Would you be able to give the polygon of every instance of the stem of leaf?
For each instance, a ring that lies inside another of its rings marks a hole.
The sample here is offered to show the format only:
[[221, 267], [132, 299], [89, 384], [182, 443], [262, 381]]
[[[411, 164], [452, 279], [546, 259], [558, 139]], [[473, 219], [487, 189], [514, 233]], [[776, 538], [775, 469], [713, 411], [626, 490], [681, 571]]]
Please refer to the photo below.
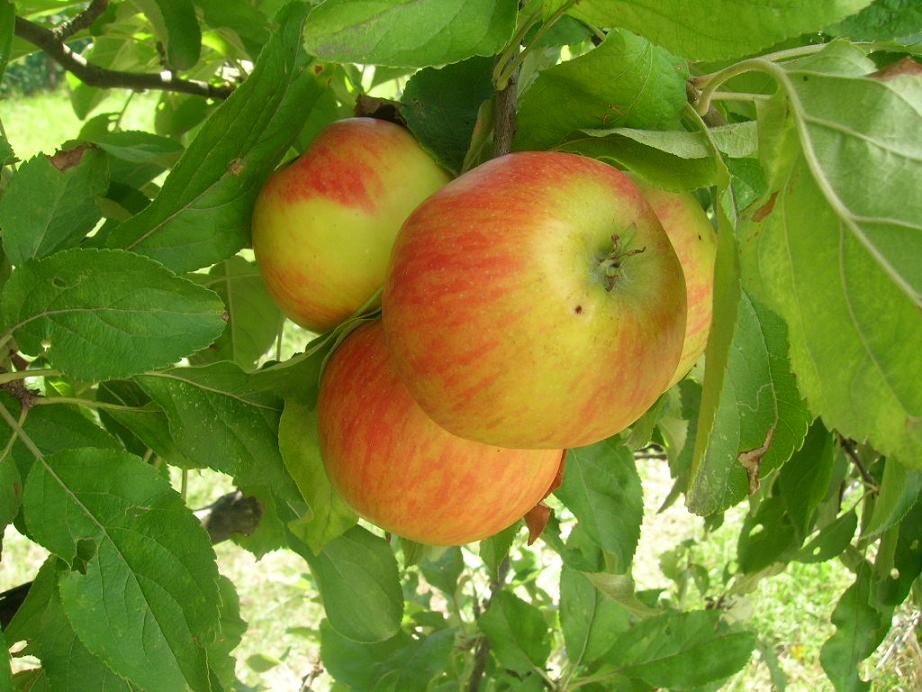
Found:
[[[708, 112], [712, 96], [721, 85], [728, 80], [743, 73], [757, 69], [757, 64], [755, 60], [744, 60], [709, 76], [697, 100], [696, 109], [697, 113], [702, 116]], [[696, 84], [699, 84], [696, 79]]]
[[0, 457], [0, 464], [4, 461], [11, 452], [12, 448], [19, 436], [19, 430], [23, 429], [23, 425], [28, 414], [29, 409], [26, 407], [22, 407], [17, 427], [14, 427], [9, 440]]
[[[564, 15], [577, 0], [570, 0], [565, 3], [541, 25], [530, 42], [523, 50], [513, 53], [508, 62], [502, 62], [497, 66], [499, 70], [498, 77], [495, 76], [495, 83], [498, 90], [504, 89], [509, 80], [525, 59], [533, 46], [537, 45], [554, 24]], [[532, 22], [525, 30], [521, 37], [531, 28]], [[518, 43], [513, 43], [512, 48], [517, 49]]]
[[61, 372], [55, 369], [37, 369], [33, 370], [24, 370], [4, 373], [0, 373], [0, 386], [7, 383], [24, 379], [31, 377], [52, 377], [61, 375]]
[[180, 494], [184, 501], [187, 497], [188, 483], [188, 469], [183, 468], [181, 472], [181, 477]]
[[10, 427], [13, 432], [13, 437], [19, 437], [36, 459], [44, 461], [44, 456], [32, 439], [24, 430], [21, 423], [16, 420], [5, 406], [0, 402], [0, 415]]
[[149, 412], [149, 410], [143, 408], [112, 403], [95, 400], [76, 397], [39, 397], [33, 403], [33, 405], [69, 404], [85, 406], [90, 408], [139, 412]]

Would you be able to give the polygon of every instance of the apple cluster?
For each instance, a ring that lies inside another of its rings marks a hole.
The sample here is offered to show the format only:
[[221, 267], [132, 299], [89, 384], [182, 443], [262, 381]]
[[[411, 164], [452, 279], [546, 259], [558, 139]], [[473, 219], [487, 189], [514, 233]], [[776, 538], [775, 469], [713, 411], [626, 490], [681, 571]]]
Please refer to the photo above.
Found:
[[705, 349], [710, 320], [716, 235], [698, 202], [688, 193], [665, 192], [597, 160], [561, 152], [517, 152], [490, 161], [452, 180], [402, 126], [379, 120], [354, 117], [328, 126], [299, 159], [272, 175], [257, 200], [252, 224], [256, 259], [269, 291], [289, 318], [315, 332], [333, 328], [369, 302], [381, 290], [382, 319], [354, 330], [332, 355], [321, 378], [318, 405], [319, 437], [324, 463], [333, 485], [361, 516], [394, 533], [429, 545], [457, 545], [491, 536], [519, 519], [548, 495], [568, 449], [608, 438], [635, 422], [663, 392], [683, 377]]

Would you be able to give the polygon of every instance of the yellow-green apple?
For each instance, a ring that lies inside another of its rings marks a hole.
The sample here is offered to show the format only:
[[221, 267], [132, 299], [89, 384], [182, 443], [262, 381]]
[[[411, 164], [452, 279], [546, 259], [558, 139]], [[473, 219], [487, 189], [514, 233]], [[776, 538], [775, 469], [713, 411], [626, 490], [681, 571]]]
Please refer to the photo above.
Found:
[[644, 196], [653, 209], [671, 242], [681, 263], [686, 284], [687, 304], [687, 315], [683, 351], [677, 368], [667, 387], [671, 387], [685, 376], [706, 347], [712, 316], [713, 283], [717, 241], [715, 232], [703, 209], [692, 194], [664, 191], [634, 177]]
[[380, 321], [364, 325], [349, 335], [331, 357], [322, 376], [318, 404], [319, 439], [324, 462], [332, 484], [355, 511], [382, 528], [415, 541], [435, 545], [457, 545], [485, 538], [511, 525], [541, 501], [551, 487], [563, 456], [563, 450], [517, 450], [494, 447], [456, 437], [436, 424], [420, 409], [395, 373], [388, 354]]
[[680, 358], [685, 326], [685, 287], [681, 267], [667, 236], [637, 186], [627, 175], [596, 160], [559, 152], [520, 152], [497, 158], [461, 176], [422, 203], [404, 223], [394, 247], [382, 298], [384, 329], [398, 373], [424, 411], [453, 434], [489, 444], [517, 448], [566, 448], [588, 444], [612, 435], [634, 422], [666, 388]]
[[323, 331], [336, 325], [366, 303], [382, 285], [393, 241], [404, 219], [422, 201], [450, 179], [404, 128], [389, 122], [367, 118], [352, 118], [333, 123], [320, 133], [301, 157], [272, 175], [257, 198], [252, 221], [253, 244], [256, 260], [271, 295], [289, 318], [312, 331]]

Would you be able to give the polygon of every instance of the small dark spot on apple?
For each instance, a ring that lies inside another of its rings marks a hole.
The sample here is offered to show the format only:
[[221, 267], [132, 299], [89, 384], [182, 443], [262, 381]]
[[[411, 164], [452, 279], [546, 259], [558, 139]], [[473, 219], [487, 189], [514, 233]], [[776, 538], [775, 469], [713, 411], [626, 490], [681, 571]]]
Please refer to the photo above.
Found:
[[583, 310], [582, 306], [581, 305], [577, 305], [574, 309], [575, 314], [582, 314]]
[[318, 75], [324, 72], [324, 66], [320, 64], [318, 64], [313, 67], [313, 72]]
[[702, 237], [699, 233], [698, 235], [698, 239], [701, 240], [702, 238]]

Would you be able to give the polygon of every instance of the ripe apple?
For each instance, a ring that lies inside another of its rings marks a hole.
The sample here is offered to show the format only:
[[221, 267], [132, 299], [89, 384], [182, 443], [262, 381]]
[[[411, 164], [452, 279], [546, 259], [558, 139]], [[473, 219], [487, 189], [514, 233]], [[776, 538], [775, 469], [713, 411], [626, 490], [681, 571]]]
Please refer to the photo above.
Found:
[[666, 388], [681, 355], [685, 324], [685, 284], [678, 258], [652, 210], [628, 175], [596, 160], [559, 152], [522, 152], [497, 158], [461, 176], [425, 201], [405, 222], [395, 244], [382, 298], [384, 330], [398, 373], [424, 411], [453, 434], [485, 443], [517, 448], [566, 448], [589, 444], [618, 432], [636, 420]]
[[252, 221], [253, 245], [256, 259], [271, 295], [289, 318], [312, 331], [324, 331], [340, 323], [367, 302], [382, 285], [393, 240], [403, 221], [419, 203], [450, 179], [404, 128], [389, 122], [368, 118], [352, 118], [333, 123], [322, 131], [300, 158], [272, 175], [257, 198]]
[[671, 242], [682, 266], [686, 284], [687, 302], [687, 315], [683, 351], [677, 368], [667, 388], [671, 387], [685, 376], [706, 347], [712, 316], [713, 285], [717, 240], [715, 232], [704, 211], [692, 195], [661, 190], [637, 178], [633, 178], [643, 192], [644, 196], [653, 209]]
[[433, 545], [457, 545], [485, 538], [511, 525], [542, 500], [554, 480], [563, 457], [563, 450], [516, 450], [493, 447], [456, 437], [433, 422], [416, 404], [394, 371], [386, 347], [380, 321], [363, 326], [353, 332], [331, 356], [321, 380], [318, 404], [319, 438], [323, 459], [332, 484], [356, 512], [385, 529], [415, 541]]

